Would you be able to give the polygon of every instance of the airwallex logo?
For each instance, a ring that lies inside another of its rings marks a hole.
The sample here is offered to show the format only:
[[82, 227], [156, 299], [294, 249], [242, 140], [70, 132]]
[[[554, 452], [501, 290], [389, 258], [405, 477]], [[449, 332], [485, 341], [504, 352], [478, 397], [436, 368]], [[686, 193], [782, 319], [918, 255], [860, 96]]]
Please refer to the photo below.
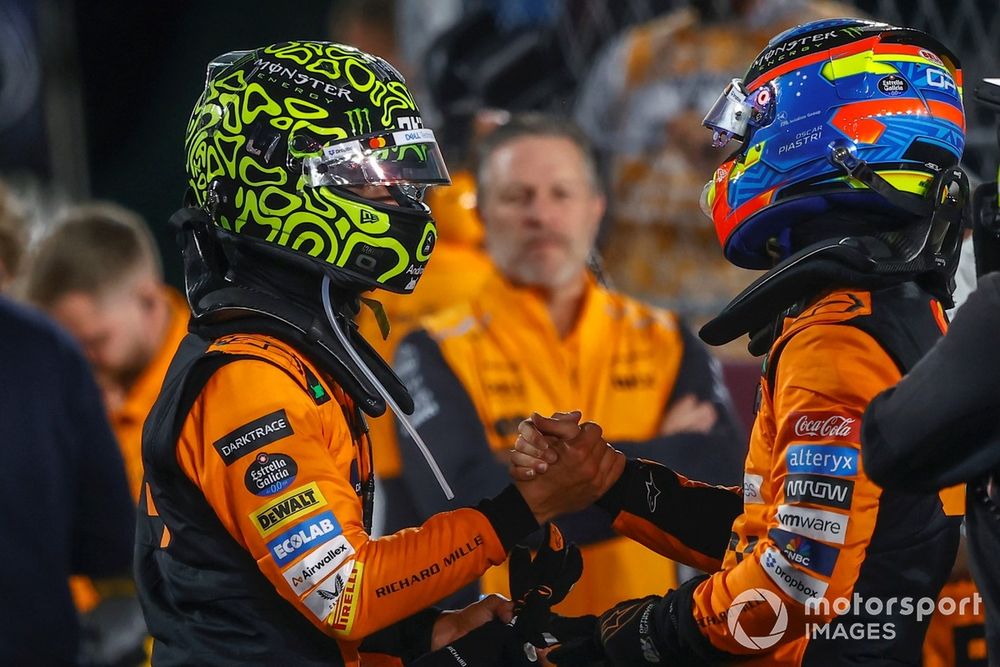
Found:
[[794, 633], [794, 638], [805, 637], [811, 641], [838, 640], [872, 641], [877, 640], [891, 641], [897, 637], [896, 624], [904, 618], [913, 617], [919, 622], [927, 619], [935, 613], [945, 616], [982, 614], [982, 598], [978, 593], [958, 599], [946, 596], [936, 600], [932, 598], [896, 597], [882, 598], [861, 596], [855, 593], [850, 599], [841, 597], [830, 600], [820, 596], [808, 598], [804, 604], [805, 625], [796, 628], [790, 623], [788, 611], [784, 602], [775, 592], [762, 588], [754, 588], [744, 591], [735, 597], [726, 614], [726, 622], [733, 639], [741, 646], [753, 650], [764, 651], [775, 646], [790, 633]]

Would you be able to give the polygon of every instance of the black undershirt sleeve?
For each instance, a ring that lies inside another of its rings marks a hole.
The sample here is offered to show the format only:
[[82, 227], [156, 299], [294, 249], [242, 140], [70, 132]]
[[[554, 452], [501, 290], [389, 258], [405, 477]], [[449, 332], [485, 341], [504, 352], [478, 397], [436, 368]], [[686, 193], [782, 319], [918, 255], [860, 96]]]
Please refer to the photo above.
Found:
[[977, 289], [959, 310], [948, 332], [932, 349], [896, 386], [881, 393], [870, 404], [863, 417], [862, 438], [866, 472], [881, 486], [915, 492], [928, 492], [970, 480], [1000, 465], [1000, 308], [1000, 271], [981, 278]]

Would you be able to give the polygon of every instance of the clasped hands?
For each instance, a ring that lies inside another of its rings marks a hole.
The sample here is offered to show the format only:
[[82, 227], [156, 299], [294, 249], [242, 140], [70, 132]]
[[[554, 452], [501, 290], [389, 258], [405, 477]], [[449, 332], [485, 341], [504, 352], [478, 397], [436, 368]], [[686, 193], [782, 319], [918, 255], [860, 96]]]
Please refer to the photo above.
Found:
[[584, 509], [603, 495], [620, 477], [625, 467], [626, 456], [606, 442], [600, 425], [592, 422], [579, 423], [581, 412], [556, 412], [550, 417], [544, 417], [536, 413], [521, 422], [518, 428], [519, 435], [511, 452], [509, 473], [540, 525], [558, 516]]

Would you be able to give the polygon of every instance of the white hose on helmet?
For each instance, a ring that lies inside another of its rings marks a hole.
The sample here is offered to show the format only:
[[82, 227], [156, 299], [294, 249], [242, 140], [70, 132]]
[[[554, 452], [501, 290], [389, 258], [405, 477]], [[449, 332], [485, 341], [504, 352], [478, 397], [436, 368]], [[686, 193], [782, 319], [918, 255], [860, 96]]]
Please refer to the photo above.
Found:
[[322, 285], [322, 298], [324, 310], [330, 324], [339, 341], [365, 376], [373, 385], [395, 414], [418, 447], [435, 477], [445, 496], [449, 500], [454, 499], [454, 494], [433, 455], [407, 417], [385, 388], [361, 359], [349, 341], [345, 334], [337, 324], [330, 297], [330, 290], [331, 282], [328, 275], [324, 275]]

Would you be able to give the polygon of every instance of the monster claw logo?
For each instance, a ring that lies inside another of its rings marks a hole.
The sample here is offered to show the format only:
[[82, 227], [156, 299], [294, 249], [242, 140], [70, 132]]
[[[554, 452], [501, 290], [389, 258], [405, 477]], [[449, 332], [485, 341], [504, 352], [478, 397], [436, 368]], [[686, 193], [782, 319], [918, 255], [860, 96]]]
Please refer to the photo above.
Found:
[[368, 108], [358, 107], [345, 112], [352, 129], [352, 133], [356, 135], [368, 134], [372, 132], [372, 128], [370, 120], [370, 113]]

